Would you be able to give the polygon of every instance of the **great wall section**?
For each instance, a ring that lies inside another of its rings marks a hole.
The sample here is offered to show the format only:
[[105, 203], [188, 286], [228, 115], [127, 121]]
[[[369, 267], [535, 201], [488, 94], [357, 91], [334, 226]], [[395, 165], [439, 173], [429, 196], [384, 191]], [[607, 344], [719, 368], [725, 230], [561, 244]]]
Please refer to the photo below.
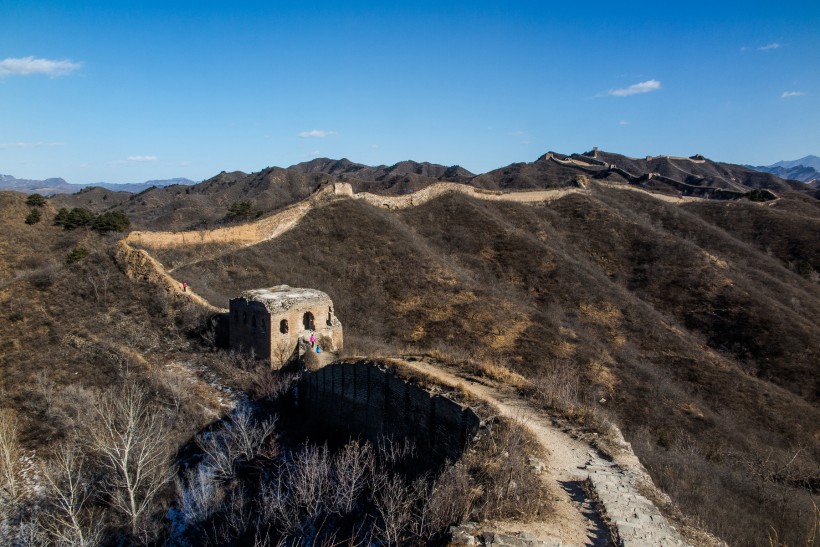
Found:
[[[650, 499], [669, 499], [653, 485], [648, 474], [618, 431], [612, 430], [617, 446], [615, 453], [605, 455], [556, 426], [550, 416], [530, 404], [511, 387], [472, 377], [437, 363], [397, 358], [389, 360], [393, 365], [426, 377], [438, 384], [456, 388], [489, 405], [500, 415], [521, 421], [538, 441], [546, 466], [541, 474], [545, 489], [554, 503], [554, 513], [543, 523], [492, 523], [494, 530], [506, 530], [507, 534], [495, 534], [495, 541], [486, 542], [486, 531], [477, 525], [459, 528], [454, 539], [466, 545], [596, 545], [611, 544], [627, 546], [689, 545]], [[438, 183], [410, 195], [382, 196], [365, 193], [354, 194], [348, 184], [338, 183], [322, 188], [308, 199], [253, 223], [205, 231], [179, 232], [133, 232], [119, 242], [118, 257], [130, 277], [159, 285], [177, 298], [187, 298], [215, 312], [225, 312], [189, 290], [183, 292], [181, 285], [147, 250], [208, 243], [224, 243], [238, 248], [252, 245], [278, 237], [294, 227], [311, 211], [339, 199], [358, 199], [377, 207], [401, 209], [417, 206], [443, 195], [459, 192], [481, 200], [515, 202], [535, 205], [559, 199], [571, 194], [594, 191], [589, 187], [580, 187], [508, 193], [486, 191], [456, 183]], [[362, 419], [361, 427], [368, 428], [374, 412], [381, 404], [387, 413], [377, 427], [408, 427], [415, 424], [407, 418], [412, 411], [426, 416], [428, 426], [420, 435], [441, 440], [441, 435], [455, 433], [458, 440], [474, 426], [472, 419], [456, 412], [451, 407], [436, 414], [434, 398], [382, 380], [380, 397], [370, 381], [363, 381], [361, 366], [338, 363], [324, 368], [310, 380], [303, 380], [299, 387], [303, 403], [321, 406], [336, 405], [337, 411], [346, 403], [353, 406], [348, 413], [338, 412], [336, 417], [348, 421]], [[595, 182], [602, 186], [637, 192], [674, 204], [698, 201], [699, 197], [658, 194], [633, 186]], [[610, 529], [612, 543], [593, 540], [597, 525], [589, 510], [592, 506]], [[392, 392], [401, 393], [401, 404], [391, 404], [389, 397]], [[582, 483], [587, 485], [586, 493], [579, 499]], [[441, 413], [450, 417], [441, 421], [434, 421]], [[705, 543], [720, 544], [710, 535]], [[446, 450], [456, 450], [445, 442]], [[692, 530], [702, 538], [703, 532]]]

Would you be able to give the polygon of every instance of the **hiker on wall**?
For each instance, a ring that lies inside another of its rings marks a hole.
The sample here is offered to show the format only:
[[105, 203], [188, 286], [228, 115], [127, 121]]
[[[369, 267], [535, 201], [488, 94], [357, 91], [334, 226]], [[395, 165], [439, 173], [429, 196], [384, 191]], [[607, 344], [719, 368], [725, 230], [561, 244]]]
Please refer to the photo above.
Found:
[[183, 292], [187, 292], [187, 286], [188, 286], [187, 282], [183, 281], [181, 285], [182, 285], [182, 288]]
[[315, 337], [313, 333], [312, 332], [309, 340], [311, 345], [311, 348], [313, 348], [315, 344]]

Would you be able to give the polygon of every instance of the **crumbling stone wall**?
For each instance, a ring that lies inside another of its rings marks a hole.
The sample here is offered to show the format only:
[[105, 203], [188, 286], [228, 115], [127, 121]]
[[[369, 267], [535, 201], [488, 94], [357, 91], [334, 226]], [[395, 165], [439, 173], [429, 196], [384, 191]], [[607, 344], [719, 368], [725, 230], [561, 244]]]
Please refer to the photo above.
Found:
[[258, 358], [267, 359], [271, 357], [271, 344], [272, 336], [278, 333], [278, 325], [272, 327], [271, 314], [262, 303], [250, 300], [236, 299], [230, 301], [229, 324], [229, 331], [230, 347], [238, 351], [245, 353], [253, 352]]
[[343, 331], [341, 323], [334, 313], [333, 303], [325, 293], [312, 289], [302, 289], [282, 285], [265, 289], [248, 290], [229, 302], [229, 344], [232, 349], [246, 353], [252, 351], [260, 358], [269, 359], [273, 366], [282, 365], [296, 348], [299, 340], [306, 340], [314, 333], [322, 350], [334, 352], [340, 350], [343, 344]]
[[380, 435], [392, 435], [397, 438], [408, 437], [414, 440], [421, 455], [435, 461], [454, 460], [460, 457], [467, 440], [475, 435], [479, 426], [479, 418], [473, 411], [442, 395], [432, 395], [424, 389], [403, 380], [373, 362], [360, 361], [354, 363], [344, 362], [331, 364], [317, 371], [303, 373], [298, 385], [298, 404], [300, 411], [310, 419], [320, 421], [322, 425], [341, 433], [364, 436], [374, 443]]

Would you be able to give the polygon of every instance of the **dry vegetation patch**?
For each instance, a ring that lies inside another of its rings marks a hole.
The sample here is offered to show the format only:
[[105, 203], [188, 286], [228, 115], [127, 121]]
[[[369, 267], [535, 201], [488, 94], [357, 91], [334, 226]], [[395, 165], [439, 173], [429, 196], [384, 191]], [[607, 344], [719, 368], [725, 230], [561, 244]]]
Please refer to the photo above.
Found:
[[[599, 188], [589, 195], [573, 194], [542, 207], [482, 202], [454, 194], [396, 213], [350, 201], [330, 205], [281, 238], [188, 268], [179, 273], [206, 288], [215, 302], [227, 298], [228, 291], [282, 283], [320, 287], [332, 296], [345, 327], [347, 346], [355, 353], [415, 351], [447, 353], [447, 359], [477, 368], [498, 364], [537, 386], [532, 394], [593, 428], [612, 420], [619, 424], [628, 440], [649, 439], [634, 444], [656, 481], [664, 483], [673, 469], [664, 464], [684, 431], [694, 442], [690, 480], [705, 484], [735, 466], [740, 455], [803, 445], [817, 461], [816, 353], [817, 325], [808, 318], [820, 315], [818, 287], [731, 233], [682, 208], [634, 193]], [[668, 480], [673, 498], [691, 515], [716, 503], [742, 511], [745, 517], [703, 512], [703, 523], [736, 543], [765, 544], [773, 518], [763, 507], [764, 482], [751, 491], [757, 502], [745, 503], [750, 491], [728, 471], [725, 484], [716, 496]], [[707, 204], [731, 220], [734, 204]], [[805, 504], [801, 488], [794, 485], [794, 501]], [[786, 511], [787, 518], [803, 519], [808, 512]], [[223, 266], [228, 260], [237, 268], [227, 275]]]

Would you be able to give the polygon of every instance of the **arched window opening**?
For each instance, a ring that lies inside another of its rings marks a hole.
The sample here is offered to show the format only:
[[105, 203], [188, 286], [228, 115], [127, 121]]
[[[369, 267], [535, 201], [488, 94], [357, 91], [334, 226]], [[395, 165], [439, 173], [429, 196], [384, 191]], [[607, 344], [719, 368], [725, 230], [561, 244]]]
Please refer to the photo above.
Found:
[[255, 331], [257, 324], [256, 317], [254, 314], [251, 318], [251, 326]]
[[280, 333], [285, 334], [289, 333], [288, 332], [288, 322], [285, 318], [280, 321], [280, 325], [279, 327]]
[[261, 333], [265, 333], [266, 331], [266, 326], [265, 321], [264, 319], [260, 319], [260, 331]]
[[315, 330], [314, 315], [310, 312], [305, 312], [303, 319], [303, 325], [305, 330]]
[[235, 324], [238, 324], [239, 320], [239, 314], [238, 310], [234, 309], [233, 314], [233, 320]]
[[243, 310], [243, 323], [247, 325], [248, 320], [247, 316], [247, 312], [244, 312]]

